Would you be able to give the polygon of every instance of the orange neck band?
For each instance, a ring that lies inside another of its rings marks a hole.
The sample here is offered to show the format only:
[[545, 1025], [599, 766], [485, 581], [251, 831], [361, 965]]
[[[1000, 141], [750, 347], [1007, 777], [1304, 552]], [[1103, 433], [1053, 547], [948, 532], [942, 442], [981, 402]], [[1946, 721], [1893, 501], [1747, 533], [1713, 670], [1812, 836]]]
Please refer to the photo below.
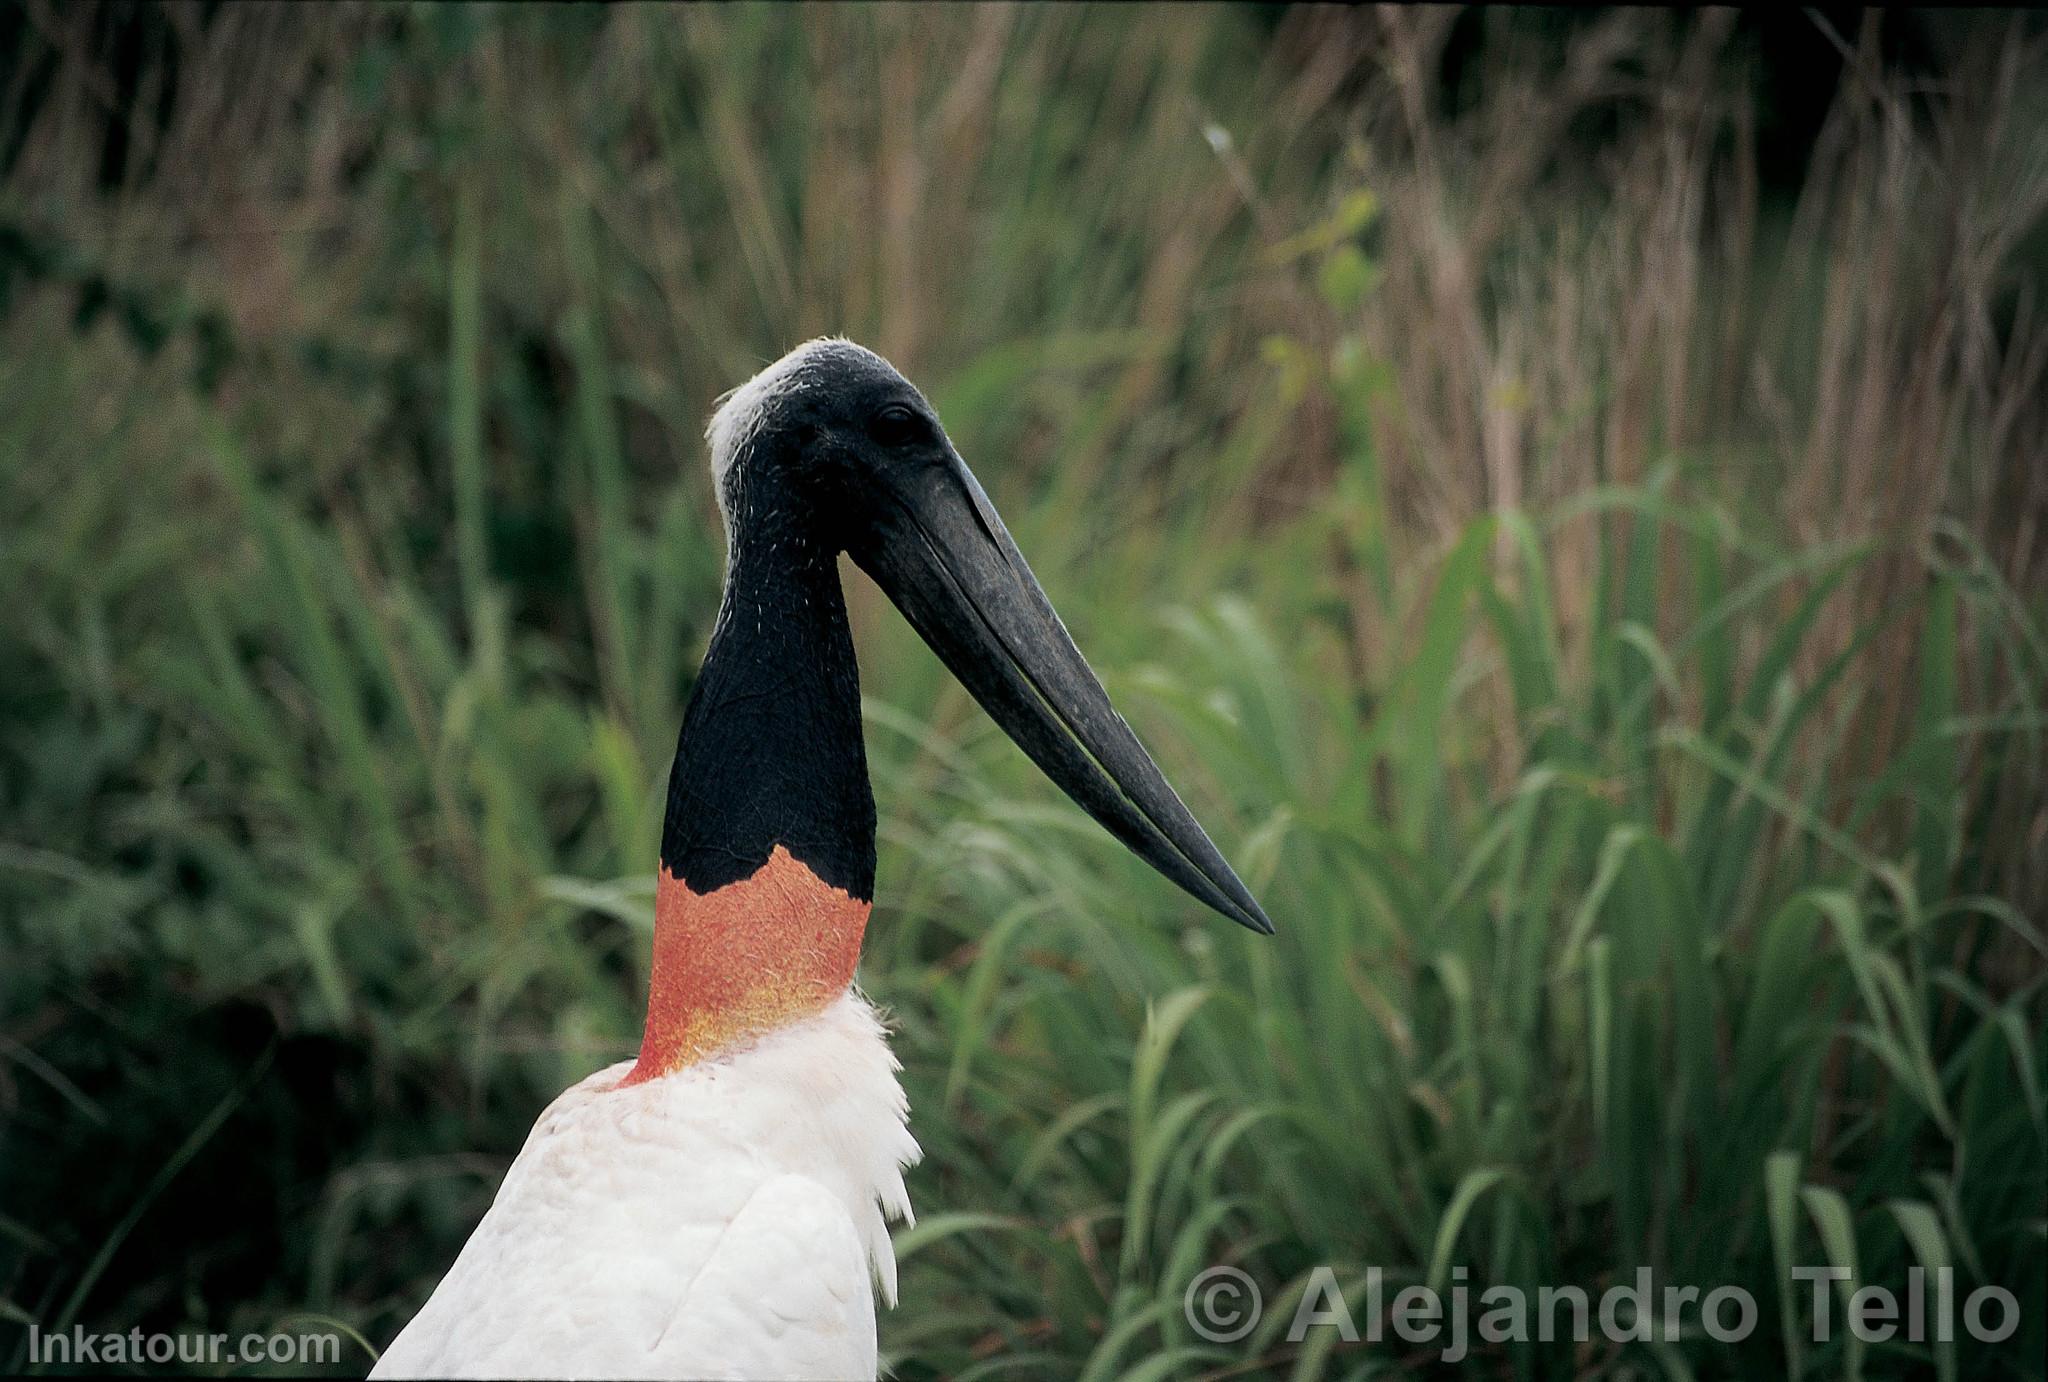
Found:
[[638, 1063], [623, 1083], [631, 1085], [684, 1068], [822, 1011], [852, 984], [870, 905], [825, 882], [778, 843], [765, 864], [749, 877], [699, 895], [663, 866], [659, 875], [648, 1015]]

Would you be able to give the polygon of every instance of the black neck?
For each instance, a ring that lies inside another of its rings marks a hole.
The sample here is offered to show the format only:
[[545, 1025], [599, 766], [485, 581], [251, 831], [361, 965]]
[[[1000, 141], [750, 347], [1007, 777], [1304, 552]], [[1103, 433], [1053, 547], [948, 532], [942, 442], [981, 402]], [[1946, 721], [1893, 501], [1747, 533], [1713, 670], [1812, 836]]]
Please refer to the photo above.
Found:
[[661, 851], [662, 864], [699, 895], [754, 875], [779, 843], [821, 879], [863, 901], [873, 899], [875, 815], [862, 738], [857, 667], [833, 550], [777, 505], [749, 506], [733, 526], [725, 595], [713, 637], [685, 713], [669, 785]]

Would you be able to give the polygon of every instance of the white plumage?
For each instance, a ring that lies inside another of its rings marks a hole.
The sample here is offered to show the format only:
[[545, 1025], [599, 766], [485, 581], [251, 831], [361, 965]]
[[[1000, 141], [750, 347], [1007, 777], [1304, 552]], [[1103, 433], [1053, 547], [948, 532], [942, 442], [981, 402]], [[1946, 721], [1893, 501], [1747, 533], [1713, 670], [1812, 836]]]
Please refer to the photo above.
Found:
[[768, 1035], [742, 1051], [620, 1089], [631, 1061], [602, 1070], [561, 1095], [539, 1119], [482, 1222], [428, 1303], [383, 1355], [371, 1377], [873, 1378], [876, 1374], [875, 1287], [893, 1304], [896, 1271], [886, 1224], [911, 1213], [902, 1173], [920, 1154], [906, 1126], [907, 1105], [876, 1014], [850, 991], [820, 1014]]

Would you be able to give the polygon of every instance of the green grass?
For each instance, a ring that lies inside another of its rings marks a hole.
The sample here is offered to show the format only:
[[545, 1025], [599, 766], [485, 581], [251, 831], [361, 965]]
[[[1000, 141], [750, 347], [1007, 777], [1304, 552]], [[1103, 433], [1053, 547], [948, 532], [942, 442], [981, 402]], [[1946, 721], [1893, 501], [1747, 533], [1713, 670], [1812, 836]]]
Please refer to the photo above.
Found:
[[[1516, 173], [1548, 69], [1501, 74], [1475, 119], [1423, 127], [1309, 62], [1349, 21], [1207, 10], [1186, 24], [1126, 10], [963, 14], [421, 10], [251, 37], [298, 112], [228, 166], [281, 187], [262, 237], [221, 236], [166, 184], [203, 177], [204, 127], [169, 130], [167, 168], [107, 191], [67, 181], [79, 123], [34, 125], [0, 208], [0, 524], [0, 1313], [17, 1325], [266, 1330], [305, 1313], [387, 1340], [444, 1271], [544, 1101], [637, 1040], [666, 757], [716, 603], [722, 553], [697, 437], [710, 397], [802, 334], [843, 328], [897, 355], [930, 393], [1114, 696], [1277, 922], [1278, 938], [1246, 936], [1173, 891], [1042, 782], [860, 576], [850, 578], [883, 840], [863, 987], [891, 1011], [924, 1161], [883, 1352], [899, 1377], [1352, 1377], [1442, 1371], [1431, 1350], [1281, 1337], [1317, 1266], [1362, 1310], [1363, 1282], [1606, 1287], [1648, 1265], [1661, 1283], [1745, 1287], [1762, 1309], [1748, 1342], [1635, 1345], [1480, 1345], [1475, 1366], [1495, 1376], [2044, 1377], [2048, 1014], [2039, 894], [2048, 609], [2008, 496], [2025, 495], [2039, 374], [2020, 328], [1988, 363], [1958, 345], [2027, 266], [1944, 278], [1902, 187], [1961, 185], [1969, 214], [2028, 226], [2036, 186], [1981, 185], [1933, 138], [1890, 165], [1876, 116], [1849, 110], [1793, 224], [1719, 275], [1671, 254], [1725, 243], [1684, 219], [1727, 109], [1651, 117], [1610, 180], [1573, 177], [1574, 154]], [[1795, 1266], [1831, 1264], [1898, 1290], [1915, 1264], [2013, 1290], [2025, 1314], [2010, 1340], [1929, 1347], [1813, 1341]], [[1212, 1263], [1244, 1267], [1267, 1294], [1265, 1326], [1225, 1347], [1187, 1328], [1181, 1293]], [[1639, 15], [1605, 62], [1676, 63], [1684, 47]], [[2018, 88], [1983, 137], [2040, 129]], [[1442, 37], [1422, 18], [1386, 22], [1389, 52]], [[1765, 383], [1722, 377], [1731, 338]]]
[[[1501, 589], [1482, 560], [1503, 525], [1480, 523], [1400, 596], [1426, 612], [1371, 712], [1321, 675], [1309, 592], [1283, 577], [1093, 637], [1117, 694], [1212, 808], [1282, 933], [1268, 944], [1213, 928], [1062, 812], [1030, 806], [1027, 774], [975, 724], [970, 762], [933, 783], [916, 775], [920, 738], [881, 758], [897, 906], [869, 951], [868, 985], [899, 1006], [919, 1125], [938, 1170], [939, 1208], [1006, 1215], [910, 1253], [905, 1298], [921, 1302], [887, 1336], [899, 1359], [964, 1372], [980, 1356], [1114, 1375], [1156, 1358], [1219, 1367], [1244, 1357], [1307, 1375], [1346, 1375], [1364, 1362], [1280, 1346], [1270, 1330], [1233, 1349], [1205, 1348], [1179, 1324], [1181, 1291], [1210, 1262], [1240, 1262], [1284, 1302], [1319, 1263], [1359, 1290], [1366, 1265], [1441, 1286], [1453, 1261], [1484, 1282], [1602, 1286], [1648, 1264], [1663, 1282], [1743, 1285], [1774, 1303], [1779, 1262], [1853, 1261], [1875, 1283], [1974, 1254], [1988, 1281], [2029, 1282], [2040, 1273], [2041, 936], [2011, 905], [1918, 882], [1953, 877], [1969, 789], [1953, 769], [1963, 720], [1927, 688], [1906, 771], [1845, 782], [1825, 749], [1790, 767], [1788, 744], [1837, 742], [1828, 694], [1856, 672], [1850, 656], [1810, 678], [1768, 674], [1785, 650], [1738, 661], [1739, 610], [1769, 587], [1825, 592], [1867, 553], [1761, 559], [1722, 549], [1714, 578], [1663, 607], [1677, 638], [1617, 625], [1590, 652], [1611, 679], [1605, 700], [1551, 658], [1541, 525], [1514, 520], [1531, 541], [1518, 592]], [[1503, 790], [1475, 769], [1458, 710], [1490, 680], [1509, 681], [1526, 757]], [[1999, 600], [1978, 571], [1929, 572], [1928, 654], [1964, 604]], [[1738, 1363], [1704, 1340], [1678, 1351], [1696, 1370], [1799, 1373], [1767, 1328]], [[1912, 812], [1914, 847], [1894, 854], [1828, 824], [1894, 805]], [[1677, 506], [1649, 542], [1692, 548], [1708, 514]], [[1980, 965], [1996, 951], [2025, 956], [2030, 977], [1992, 996]], [[1503, 1370], [1567, 1367], [1568, 1352], [1506, 1351]], [[1855, 1370], [1837, 1347], [1803, 1350], [1809, 1376]], [[2004, 752], [2031, 757], [2039, 712], [2027, 710]], [[1869, 1373], [1910, 1369], [1912, 1356], [1871, 1350]], [[1720, 713], [1686, 704], [1708, 684], [1728, 688]]]

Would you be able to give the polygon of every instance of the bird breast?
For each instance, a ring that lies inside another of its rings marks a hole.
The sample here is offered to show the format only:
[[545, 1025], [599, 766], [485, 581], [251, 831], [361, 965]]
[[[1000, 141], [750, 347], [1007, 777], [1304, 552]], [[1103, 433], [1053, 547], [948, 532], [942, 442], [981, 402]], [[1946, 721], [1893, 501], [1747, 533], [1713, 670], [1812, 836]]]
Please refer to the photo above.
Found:
[[902, 1173], [920, 1154], [906, 1126], [907, 1106], [877, 1015], [850, 990], [815, 1016], [773, 1032], [746, 1048], [645, 1082], [626, 1084], [630, 1061], [602, 1070], [563, 1094], [542, 1115], [502, 1183], [491, 1209], [434, 1295], [381, 1359], [372, 1376], [873, 1377], [876, 1364], [874, 1294], [895, 1300], [895, 1267], [887, 1222], [911, 1217]]

